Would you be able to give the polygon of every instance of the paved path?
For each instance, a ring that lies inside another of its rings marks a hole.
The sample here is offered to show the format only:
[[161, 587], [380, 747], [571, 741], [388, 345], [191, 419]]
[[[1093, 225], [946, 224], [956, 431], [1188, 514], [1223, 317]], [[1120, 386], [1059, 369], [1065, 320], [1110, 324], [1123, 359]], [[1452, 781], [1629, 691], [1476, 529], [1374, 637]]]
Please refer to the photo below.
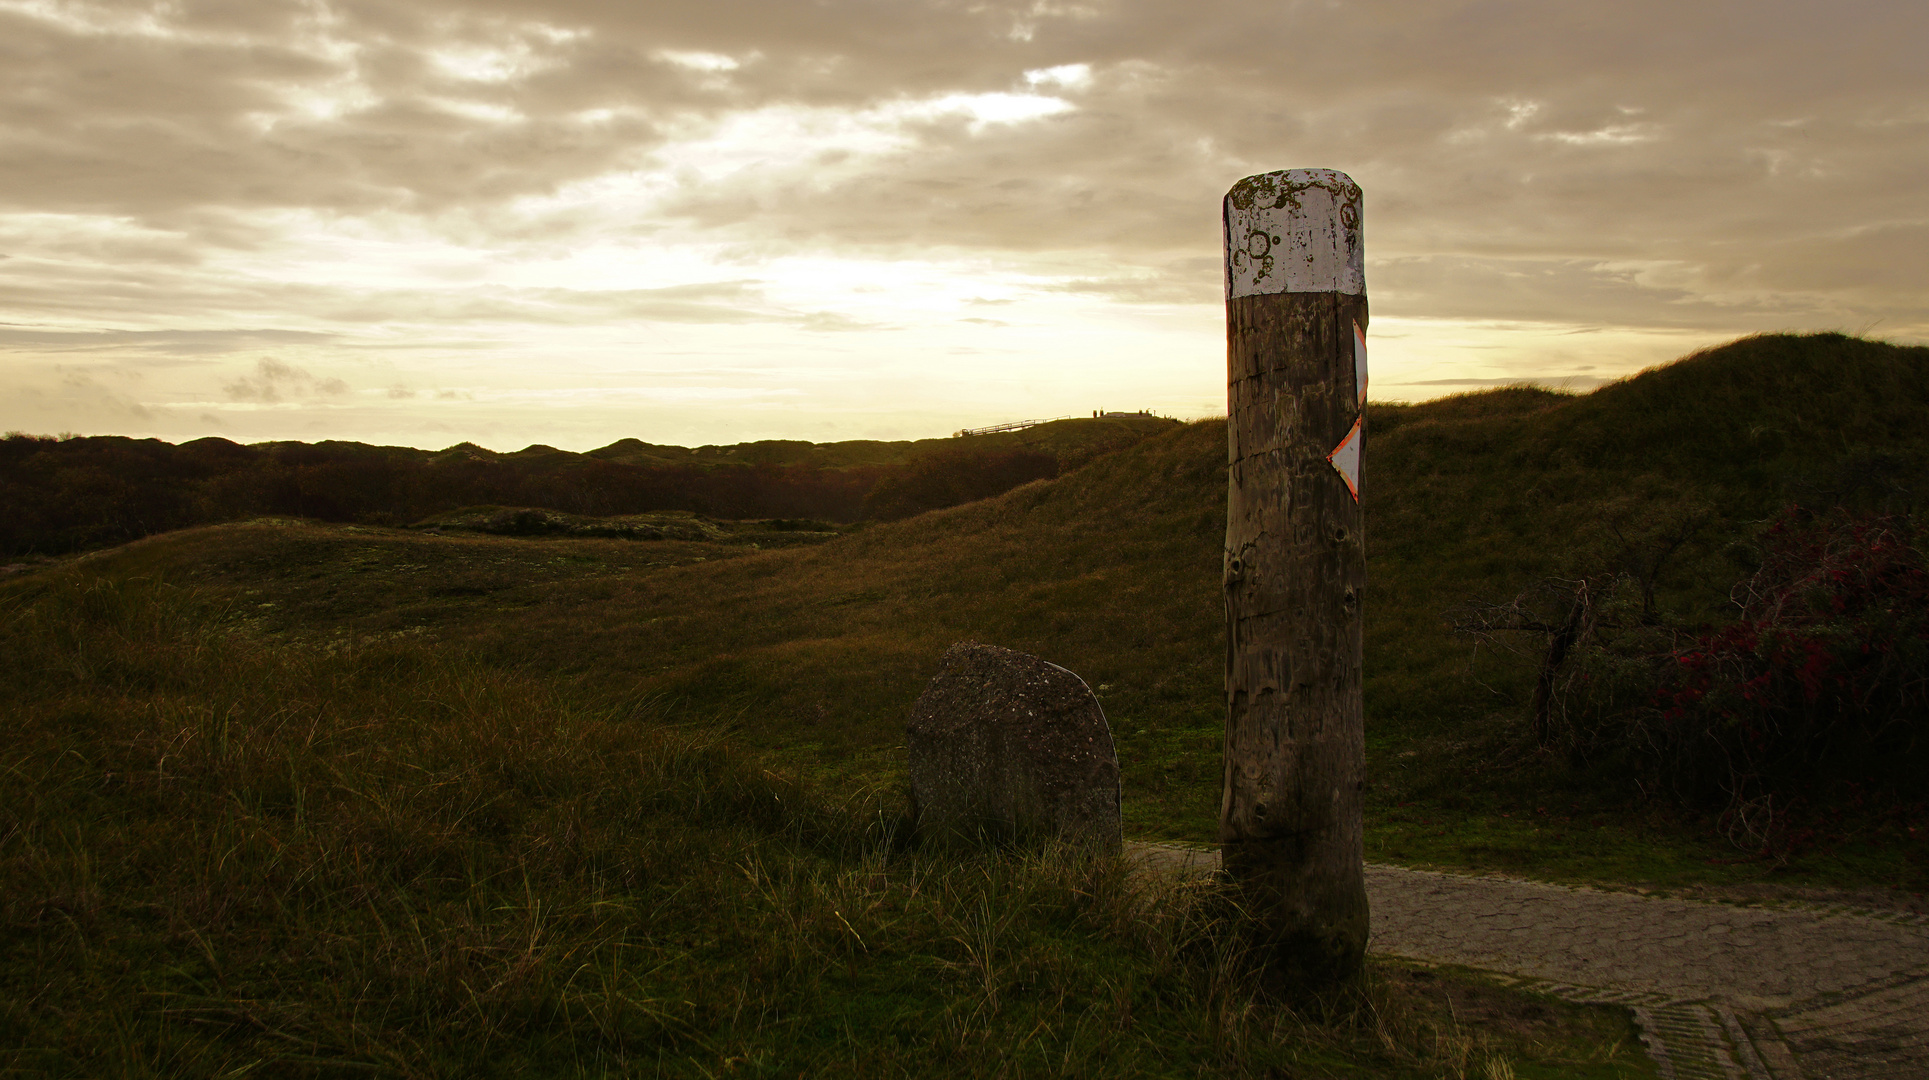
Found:
[[[1929, 918], [1824, 905], [1741, 906], [1368, 865], [1367, 883], [1373, 918], [1372, 951], [1430, 962], [1460, 965], [1510, 975], [1537, 989], [1574, 1001], [1630, 1007], [1663, 1077], [1681, 1080], [1929, 1080]], [[1129, 843], [1129, 855], [1176, 872], [1216, 870], [1217, 853]]]

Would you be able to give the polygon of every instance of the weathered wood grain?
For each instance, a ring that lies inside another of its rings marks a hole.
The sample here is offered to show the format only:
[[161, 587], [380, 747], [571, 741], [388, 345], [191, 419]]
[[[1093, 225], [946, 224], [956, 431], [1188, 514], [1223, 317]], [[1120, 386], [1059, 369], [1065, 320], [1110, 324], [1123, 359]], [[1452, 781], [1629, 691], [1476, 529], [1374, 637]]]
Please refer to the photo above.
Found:
[[[1337, 216], [1331, 223], [1299, 223], [1290, 187], [1280, 182], [1247, 202], [1285, 213], [1269, 251], [1277, 260], [1271, 277], [1281, 284], [1355, 285], [1363, 291], [1241, 291], [1237, 267], [1265, 244], [1240, 242], [1256, 215], [1235, 205], [1241, 186], [1228, 196], [1228, 525], [1224, 557], [1227, 630], [1225, 775], [1220, 833], [1225, 870], [1241, 884], [1284, 972], [1300, 982], [1327, 983], [1349, 979], [1361, 970], [1369, 930], [1362, 857], [1362, 620], [1365, 568], [1361, 503], [1328, 458], [1362, 415], [1364, 365], [1356, 363], [1356, 330], [1368, 322], [1363, 280], [1330, 257], [1333, 249], [1358, 260], [1358, 188], [1342, 175], [1310, 170], [1269, 177], [1315, 176], [1328, 198], [1298, 197], [1302, 207]], [[1294, 235], [1320, 246], [1313, 259], [1294, 256]], [[1318, 269], [1321, 273], [1283, 274], [1280, 265]]]

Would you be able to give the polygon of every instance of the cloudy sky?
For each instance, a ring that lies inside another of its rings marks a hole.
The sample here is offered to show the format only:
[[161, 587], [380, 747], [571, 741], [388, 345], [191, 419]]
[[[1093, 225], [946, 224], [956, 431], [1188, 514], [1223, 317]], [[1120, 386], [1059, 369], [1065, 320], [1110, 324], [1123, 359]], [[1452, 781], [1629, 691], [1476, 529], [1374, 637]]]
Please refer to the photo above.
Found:
[[1219, 198], [1242, 175], [1288, 167], [1337, 167], [1364, 187], [1375, 396], [1410, 401], [1521, 378], [1581, 388], [1753, 331], [1834, 329], [1911, 343], [1929, 339], [1929, 12], [1921, 0], [1618, 1], [900, 0], [0, 0], [0, 429], [257, 440], [283, 438], [586, 449], [626, 436], [667, 443], [931, 436], [963, 426], [1122, 408], [1198, 417], [1224, 411]]

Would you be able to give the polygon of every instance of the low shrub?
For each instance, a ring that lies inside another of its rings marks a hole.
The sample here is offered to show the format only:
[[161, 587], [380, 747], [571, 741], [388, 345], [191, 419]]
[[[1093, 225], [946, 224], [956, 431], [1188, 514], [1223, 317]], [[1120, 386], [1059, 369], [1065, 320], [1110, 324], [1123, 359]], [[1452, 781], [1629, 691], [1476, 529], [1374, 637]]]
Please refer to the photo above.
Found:
[[1735, 583], [1731, 595], [1737, 617], [1722, 625], [1685, 627], [1642, 616], [1637, 590], [1625, 576], [1578, 584], [1562, 594], [1579, 632], [1568, 664], [1547, 666], [1542, 676], [1553, 697], [1547, 741], [1583, 761], [1618, 760], [1637, 769], [1645, 785], [1691, 806], [1720, 812], [1724, 826], [1738, 842], [1773, 844], [1791, 806], [1844, 796], [1893, 802], [1910, 800], [1929, 749], [1929, 576], [1917, 525], [1908, 516], [1812, 512], [1795, 506], [1761, 528], [1750, 559], [1759, 567]]

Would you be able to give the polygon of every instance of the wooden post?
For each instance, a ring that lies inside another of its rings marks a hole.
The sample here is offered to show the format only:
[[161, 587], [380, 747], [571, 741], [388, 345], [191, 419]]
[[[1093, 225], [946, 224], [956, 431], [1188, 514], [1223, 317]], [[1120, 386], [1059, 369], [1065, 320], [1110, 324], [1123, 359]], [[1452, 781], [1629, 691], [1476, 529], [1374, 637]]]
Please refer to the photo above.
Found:
[[1231, 189], [1223, 203], [1228, 325], [1228, 522], [1224, 564], [1227, 623], [1227, 718], [1220, 834], [1224, 864], [1260, 925], [1274, 971], [1295, 986], [1315, 990], [1349, 981], [1361, 972], [1368, 935], [1368, 909], [1363, 877], [1362, 597], [1365, 567], [1359, 472], [1364, 428], [1367, 301], [1364, 288], [1360, 188], [1344, 173], [1319, 169], [1276, 172], [1245, 178]]

